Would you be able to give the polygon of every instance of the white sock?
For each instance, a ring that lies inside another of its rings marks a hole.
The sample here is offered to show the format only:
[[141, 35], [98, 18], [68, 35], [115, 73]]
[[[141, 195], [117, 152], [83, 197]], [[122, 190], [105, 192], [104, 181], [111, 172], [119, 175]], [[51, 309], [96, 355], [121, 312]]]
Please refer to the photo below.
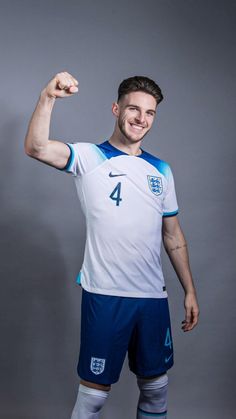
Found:
[[137, 419], [147, 419], [151, 417], [155, 418], [166, 419], [167, 417], [167, 398], [168, 378], [166, 374], [158, 377], [154, 380], [147, 380], [139, 378], [137, 380], [140, 391], [140, 394], [137, 411]]
[[91, 388], [80, 384], [77, 398], [72, 414], [71, 419], [99, 419], [99, 415], [100, 411], [106, 400], [108, 396], [109, 391], [104, 391], [97, 389]]

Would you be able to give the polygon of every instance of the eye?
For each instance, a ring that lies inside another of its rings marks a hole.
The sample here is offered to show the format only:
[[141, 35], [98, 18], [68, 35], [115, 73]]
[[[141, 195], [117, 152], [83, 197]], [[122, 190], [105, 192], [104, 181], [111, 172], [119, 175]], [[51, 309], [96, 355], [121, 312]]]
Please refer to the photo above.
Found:
[[154, 117], [154, 112], [150, 111], [148, 111], [147, 114], [149, 116]]

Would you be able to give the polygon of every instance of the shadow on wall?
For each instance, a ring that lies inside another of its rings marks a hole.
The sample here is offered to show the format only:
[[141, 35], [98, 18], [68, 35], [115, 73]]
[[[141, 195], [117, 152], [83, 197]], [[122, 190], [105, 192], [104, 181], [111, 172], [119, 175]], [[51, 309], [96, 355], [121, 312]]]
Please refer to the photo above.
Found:
[[[35, 173], [29, 173], [29, 169], [25, 167], [25, 158], [21, 138], [24, 138], [21, 120], [7, 124], [1, 129], [0, 150], [1, 154], [0, 177], [0, 191], [1, 213], [0, 217], [1, 287], [0, 295], [1, 331], [0, 347], [1, 357], [1, 381], [0, 398], [1, 410], [0, 417], [5, 419], [32, 418], [51, 418], [47, 406], [63, 405], [65, 390], [72, 388], [74, 384], [71, 377], [71, 370], [75, 368], [76, 359], [71, 359], [71, 333], [69, 329], [66, 314], [69, 304], [66, 277], [66, 269], [58, 240], [50, 222], [45, 215], [49, 201], [43, 194], [45, 180], [39, 178], [39, 165], [35, 164]], [[57, 419], [66, 417], [62, 414], [56, 413]]]

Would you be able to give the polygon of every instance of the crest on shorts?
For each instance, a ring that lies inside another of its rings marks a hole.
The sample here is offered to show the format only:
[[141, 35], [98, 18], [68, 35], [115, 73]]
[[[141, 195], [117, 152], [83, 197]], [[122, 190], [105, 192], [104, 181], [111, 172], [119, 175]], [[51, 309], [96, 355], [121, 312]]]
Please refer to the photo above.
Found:
[[105, 366], [105, 359], [103, 359], [92, 357], [91, 360], [90, 368], [92, 372], [96, 375], [97, 375], [101, 374], [104, 370]]
[[162, 181], [161, 177], [154, 176], [148, 175], [147, 174], [149, 189], [150, 187], [151, 192], [156, 195], [160, 195], [163, 191]]

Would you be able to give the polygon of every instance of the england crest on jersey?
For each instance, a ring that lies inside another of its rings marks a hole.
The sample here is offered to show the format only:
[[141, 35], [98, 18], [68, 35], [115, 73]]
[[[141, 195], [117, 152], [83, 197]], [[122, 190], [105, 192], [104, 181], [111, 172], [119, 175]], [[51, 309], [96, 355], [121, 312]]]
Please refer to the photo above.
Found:
[[105, 366], [105, 359], [101, 359], [92, 357], [91, 360], [90, 368], [92, 372], [96, 375], [97, 375], [101, 374], [104, 370]]
[[150, 187], [151, 192], [156, 195], [160, 195], [163, 191], [162, 181], [161, 177], [154, 176], [148, 175], [147, 174], [149, 189]]

